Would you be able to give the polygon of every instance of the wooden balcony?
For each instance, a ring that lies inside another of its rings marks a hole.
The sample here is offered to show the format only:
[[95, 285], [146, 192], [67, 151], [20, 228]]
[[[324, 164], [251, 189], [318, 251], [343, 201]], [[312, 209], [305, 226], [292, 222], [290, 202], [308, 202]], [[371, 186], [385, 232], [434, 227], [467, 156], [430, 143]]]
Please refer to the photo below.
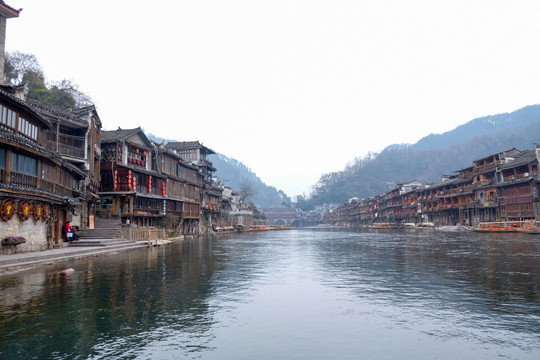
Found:
[[60, 134], [56, 140], [56, 134], [50, 132], [48, 135], [47, 149], [57, 152], [64, 156], [66, 156], [83, 159], [85, 158], [85, 137]]
[[17, 185], [22, 187], [33, 188], [37, 188], [37, 177], [20, 173], [11, 171], [11, 184]]

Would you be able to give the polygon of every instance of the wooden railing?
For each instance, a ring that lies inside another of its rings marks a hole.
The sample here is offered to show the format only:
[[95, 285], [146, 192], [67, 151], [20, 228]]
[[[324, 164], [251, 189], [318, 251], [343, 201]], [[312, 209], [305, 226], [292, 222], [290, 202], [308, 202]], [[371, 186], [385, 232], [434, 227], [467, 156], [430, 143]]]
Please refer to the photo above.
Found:
[[53, 192], [53, 183], [49, 181], [47, 181], [43, 179], [41, 179], [40, 184], [41, 189], [45, 191], [52, 192]]
[[37, 188], [37, 177], [12, 171], [11, 174], [11, 183], [19, 186], [33, 188]]
[[122, 229], [122, 235], [123, 239], [140, 241], [144, 240], [165, 239], [166, 237], [166, 233], [165, 229], [159, 228], [134, 228], [128, 227]]
[[75, 157], [85, 159], [85, 138], [80, 136], [75, 136], [60, 134], [57, 141], [55, 140], [57, 135], [53, 133], [49, 133], [47, 145], [47, 148], [54, 151], [58, 151], [60, 154], [72, 157]]

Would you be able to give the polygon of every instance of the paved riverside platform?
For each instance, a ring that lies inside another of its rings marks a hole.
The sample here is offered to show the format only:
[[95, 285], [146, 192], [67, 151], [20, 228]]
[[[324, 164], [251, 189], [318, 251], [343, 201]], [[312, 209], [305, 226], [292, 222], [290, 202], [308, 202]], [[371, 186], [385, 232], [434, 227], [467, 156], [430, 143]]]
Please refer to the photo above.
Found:
[[144, 247], [148, 247], [148, 243], [142, 241], [123, 246], [112, 246], [98, 247], [94, 246], [82, 247], [64, 247], [56, 249], [50, 249], [41, 251], [25, 252], [10, 254], [0, 254], [0, 276], [33, 268], [45, 264], [53, 264], [57, 261], [67, 260], [90, 256], [115, 252], [121, 252]]

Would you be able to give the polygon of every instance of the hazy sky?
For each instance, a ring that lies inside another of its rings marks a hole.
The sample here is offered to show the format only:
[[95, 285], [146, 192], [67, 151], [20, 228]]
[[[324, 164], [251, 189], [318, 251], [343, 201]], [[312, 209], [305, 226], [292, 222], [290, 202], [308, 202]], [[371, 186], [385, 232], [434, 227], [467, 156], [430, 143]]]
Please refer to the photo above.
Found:
[[292, 195], [307, 193], [323, 173], [342, 170], [353, 159], [395, 143], [414, 143], [425, 135], [447, 131], [476, 117], [512, 111], [527, 105], [540, 103], [540, 1], [410, 0], [328, 1], [306, 0], [241, 1], [211, 0], [201, 1], [5, 0], [13, 8], [23, 8], [20, 17], [8, 20], [6, 51], [16, 50], [36, 55], [49, 81], [72, 80], [95, 101], [105, 129], [141, 127], [156, 136], [183, 141], [199, 140], [207, 147], [243, 162], [265, 182]]

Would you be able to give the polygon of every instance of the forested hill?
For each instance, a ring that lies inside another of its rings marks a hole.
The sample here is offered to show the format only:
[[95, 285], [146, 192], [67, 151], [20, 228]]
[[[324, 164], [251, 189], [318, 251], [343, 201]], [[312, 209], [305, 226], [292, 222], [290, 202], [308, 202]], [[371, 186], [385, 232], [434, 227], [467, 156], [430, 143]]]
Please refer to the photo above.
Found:
[[260, 178], [241, 162], [218, 153], [209, 157], [217, 171], [216, 176], [227, 186], [238, 191], [244, 186], [248, 186], [253, 192], [253, 196], [251, 200], [258, 207], [262, 209], [284, 205], [290, 205], [290, 199], [282, 190], [278, 190], [274, 187], [266, 185]]
[[521, 150], [534, 148], [534, 143], [540, 143], [540, 105], [531, 105], [513, 112], [478, 118], [443, 134], [431, 134], [419, 140], [416, 144], [394, 145], [389, 146], [379, 154], [370, 154], [363, 158], [357, 158], [343, 171], [323, 175], [308, 198], [298, 197], [298, 207], [308, 209], [323, 203], [341, 203], [352, 197], [365, 198], [384, 193], [401, 183], [417, 180], [427, 183], [438, 182], [443, 174], [450, 174], [471, 165], [473, 161], [488, 155], [514, 148]]

